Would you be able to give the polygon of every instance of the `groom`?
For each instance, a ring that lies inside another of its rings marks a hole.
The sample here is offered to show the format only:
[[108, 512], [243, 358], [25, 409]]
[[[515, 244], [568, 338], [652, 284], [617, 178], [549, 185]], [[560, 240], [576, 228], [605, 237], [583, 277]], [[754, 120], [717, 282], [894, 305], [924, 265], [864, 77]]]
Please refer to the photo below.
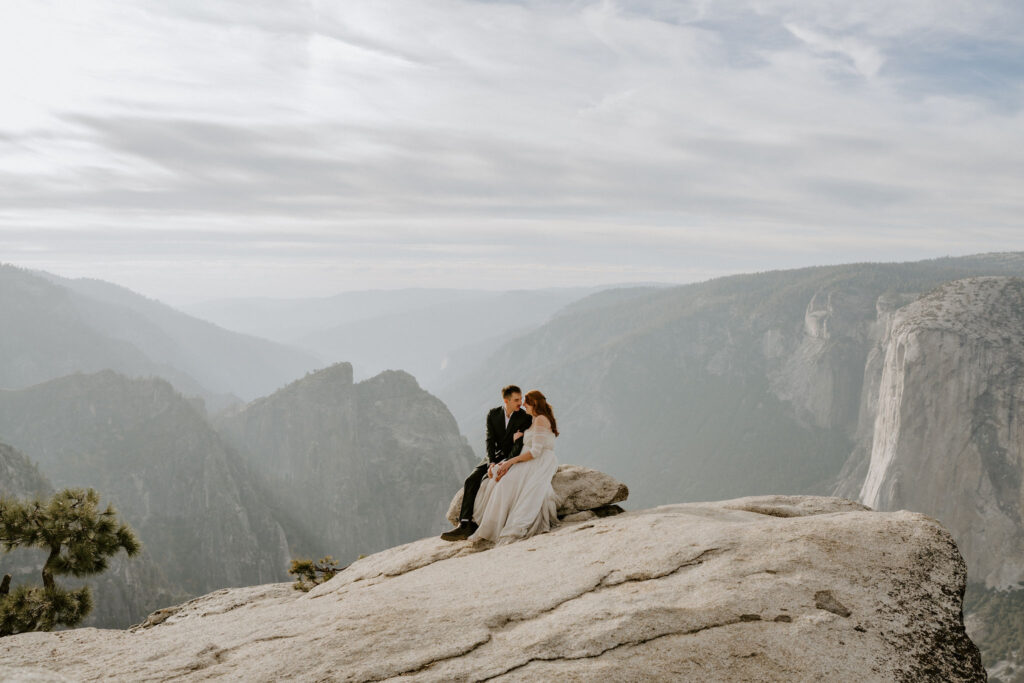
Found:
[[522, 393], [519, 387], [510, 384], [502, 389], [503, 406], [495, 407], [488, 413], [486, 421], [486, 440], [487, 460], [481, 462], [468, 477], [465, 483], [458, 527], [441, 535], [442, 539], [448, 541], [465, 540], [474, 533], [478, 525], [473, 522], [474, 503], [484, 476], [489, 475], [491, 467], [502, 461], [516, 456], [521, 452], [523, 444], [522, 433], [532, 425], [532, 419], [522, 408]]

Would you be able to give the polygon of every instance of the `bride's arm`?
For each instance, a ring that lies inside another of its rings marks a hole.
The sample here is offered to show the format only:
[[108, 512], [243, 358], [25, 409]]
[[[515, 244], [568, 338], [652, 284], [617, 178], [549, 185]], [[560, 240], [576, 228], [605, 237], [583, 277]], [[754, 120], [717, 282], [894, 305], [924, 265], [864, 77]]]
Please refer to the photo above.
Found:
[[[530, 451], [524, 451], [514, 458], [506, 460], [501, 463], [501, 470], [499, 473], [499, 479], [514, 464], [518, 462], [526, 462], [535, 458], [534, 454]], [[550, 430], [550, 422], [545, 416], [541, 415], [536, 417], [533, 421], [533, 427], [542, 430], [542, 433]], [[535, 448], [536, 444], [531, 441], [531, 447]], [[543, 451], [543, 446], [539, 449]]]

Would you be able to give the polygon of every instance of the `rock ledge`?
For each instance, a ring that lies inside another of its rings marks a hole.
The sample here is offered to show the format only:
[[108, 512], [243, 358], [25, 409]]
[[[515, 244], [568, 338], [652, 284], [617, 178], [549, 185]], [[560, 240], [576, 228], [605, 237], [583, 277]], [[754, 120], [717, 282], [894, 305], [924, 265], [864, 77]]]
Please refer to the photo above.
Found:
[[82, 630], [18, 635], [5, 640], [0, 656], [0, 672], [82, 680], [107, 679], [226, 678], [232, 680], [402, 681], [663, 680], [752, 680], [985, 681], [978, 651], [965, 634], [960, 613], [966, 567], [948, 533], [933, 519], [909, 512], [879, 513], [840, 499], [774, 496], [720, 502], [671, 505], [563, 526], [550, 533], [492, 549], [429, 538], [366, 557], [306, 595], [280, 584], [217, 591], [159, 615], [154, 624], [129, 631]]

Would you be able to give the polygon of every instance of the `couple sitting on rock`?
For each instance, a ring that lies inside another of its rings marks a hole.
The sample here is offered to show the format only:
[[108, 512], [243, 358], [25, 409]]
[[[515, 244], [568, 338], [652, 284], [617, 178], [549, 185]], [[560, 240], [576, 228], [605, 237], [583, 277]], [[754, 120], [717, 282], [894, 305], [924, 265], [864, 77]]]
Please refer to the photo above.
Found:
[[558, 521], [556, 496], [551, 484], [557, 465], [554, 453], [554, 443], [559, 431], [552, 410], [541, 391], [530, 391], [524, 398], [518, 386], [510, 385], [502, 390], [503, 405], [493, 409], [487, 414], [486, 429], [487, 459], [479, 464], [465, 482], [458, 527], [441, 535], [445, 541], [486, 540], [501, 544], [524, 538], [547, 531]]

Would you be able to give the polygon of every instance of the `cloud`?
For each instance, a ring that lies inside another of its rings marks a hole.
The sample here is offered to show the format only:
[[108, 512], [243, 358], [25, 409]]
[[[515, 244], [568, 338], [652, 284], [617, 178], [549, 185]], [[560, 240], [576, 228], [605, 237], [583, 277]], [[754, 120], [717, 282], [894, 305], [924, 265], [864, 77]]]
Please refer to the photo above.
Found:
[[788, 22], [785, 27], [795, 36], [810, 46], [815, 50], [824, 53], [836, 53], [848, 58], [857, 72], [865, 78], [874, 78], [885, 62], [885, 58], [877, 48], [854, 39], [835, 39]]
[[480, 278], [484, 262], [502, 271], [517, 247], [509, 233], [544, 242], [551, 281], [635, 266], [636, 276], [775, 267], [791, 263], [935, 254], [938, 249], [1018, 249], [1024, 141], [1024, 16], [1014, 2], [969, 7], [953, 2], [665, 2], [479, 2], [465, 1], [146, 3], [132, 5], [96, 0], [67, 7], [42, 1], [9, 10], [0, 37], [6, 69], [0, 80], [6, 105], [0, 112], [0, 241], [6, 253], [59, 254], [67, 263], [97, 261], [86, 235], [107, 246], [108, 264], [150, 260], [173, 253], [190, 262], [230, 261], [265, 272], [271, 252], [295, 278], [318, 252], [378, 278], [392, 264], [394, 282], [444, 263], [447, 277]]

